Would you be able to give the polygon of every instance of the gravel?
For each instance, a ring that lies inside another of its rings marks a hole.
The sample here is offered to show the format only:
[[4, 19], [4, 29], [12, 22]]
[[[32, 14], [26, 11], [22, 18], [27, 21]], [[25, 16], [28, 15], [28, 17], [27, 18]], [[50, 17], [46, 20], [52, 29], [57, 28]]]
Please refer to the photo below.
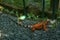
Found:
[[[30, 28], [25, 28], [23, 25], [30, 25], [38, 22], [39, 21], [34, 21], [24, 20], [22, 24], [22, 25], [20, 25], [16, 24], [17, 22], [17, 17], [14, 17], [6, 14], [2, 14], [0, 17], [0, 32], [1, 30], [0, 34], [1, 33], [0, 37], [1, 35], [0, 40], [60, 40], [60, 24], [59, 26], [60, 22], [57, 26], [56, 29], [49, 29], [47, 32], [43, 30], [37, 30], [33, 32], [32, 32]], [[14, 21], [11, 20], [12, 18], [13, 20]], [[11, 19], [10, 20], [10, 18], [11, 18]]]

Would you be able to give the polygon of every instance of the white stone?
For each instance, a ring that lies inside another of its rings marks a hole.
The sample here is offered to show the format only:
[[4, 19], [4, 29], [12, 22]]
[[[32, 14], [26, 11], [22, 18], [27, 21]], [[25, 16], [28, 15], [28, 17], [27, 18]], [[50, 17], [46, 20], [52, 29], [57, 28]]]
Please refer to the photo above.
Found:
[[0, 38], [2, 36], [1, 29], [0, 31]]
[[8, 37], [10, 35], [6, 34], [4, 34], [2, 35]]
[[31, 24], [31, 29], [33, 27]]
[[2, 35], [2, 33], [0, 33], [0, 38]]
[[51, 25], [52, 24], [56, 23], [56, 20], [50, 20]]
[[50, 19], [47, 19], [47, 21], [50, 21]]
[[28, 24], [28, 29], [30, 27]]
[[27, 27], [27, 25], [24, 25], [24, 27]]
[[17, 19], [23, 20], [27, 17], [25, 16], [21, 16]]

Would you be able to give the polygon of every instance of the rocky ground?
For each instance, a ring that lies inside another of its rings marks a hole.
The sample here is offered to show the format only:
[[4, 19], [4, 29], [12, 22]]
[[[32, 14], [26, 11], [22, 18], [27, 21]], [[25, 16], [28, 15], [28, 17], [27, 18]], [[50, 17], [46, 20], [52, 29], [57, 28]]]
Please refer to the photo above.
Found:
[[[23, 28], [25, 27], [23, 25], [27, 24], [25, 25], [29, 24], [27, 25], [36, 23], [36, 20], [35, 22], [33, 21], [26, 20], [22, 22], [24, 23], [21, 25], [19, 25], [15, 22], [17, 22], [17, 18], [6, 14], [2, 14], [0, 17], [0, 40], [60, 40], [60, 24], [57, 25], [56, 29], [48, 29], [50, 30], [46, 32], [46, 31], [41, 30], [37, 30], [33, 32], [32, 32], [30, 28]], [[10, 20], [10, 18], [11, 18], [11, 19]], [[14, 20], [11, 20], [12, 19]]]

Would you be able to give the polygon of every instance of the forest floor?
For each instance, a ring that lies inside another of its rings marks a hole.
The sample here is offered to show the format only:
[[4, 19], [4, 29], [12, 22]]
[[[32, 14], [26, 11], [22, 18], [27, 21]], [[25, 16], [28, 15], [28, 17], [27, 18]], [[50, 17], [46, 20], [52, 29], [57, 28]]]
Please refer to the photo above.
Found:
[[[22, 25], [20, 26], [14, 22], [14, 21], [16, 21], [17, 22], [17, 18], [10, 15], [7, 15], [7, 14], [3, 14], [0, 16], [0, 40], [60, 40], [60, 23], [59, 24], [58, 23], [56, 29], [49, 29], [47, 32], [43, 30], [37, 30], [33, 32], [31, 30], [30, 28], [25, 28], [23, 25], [25, 25], [26, 24], [27, 25], [27, 24], [33, 24], [36, 23], [36, 21], [29, 21], [29, 20], [24, 20]], [[14, 21], [11, 20], [12, 18]], [[11, 19], [10, 18], [11, 18]], [[38, 22], [38, 21], [37, 21]]]

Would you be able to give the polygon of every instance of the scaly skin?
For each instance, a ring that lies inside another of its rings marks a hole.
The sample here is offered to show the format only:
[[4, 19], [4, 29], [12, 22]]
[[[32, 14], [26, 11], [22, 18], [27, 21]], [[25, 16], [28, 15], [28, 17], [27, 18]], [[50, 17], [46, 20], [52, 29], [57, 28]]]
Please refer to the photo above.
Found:
[[38, 29], [42, 29], [43, 27], [43, 30], [47, 31], [46, 23], [47, 25], [48, 23], [48, 21], [44, 22], [44, 21], [38, 24], [34, 24], [32, 28], [32, 31], [34, 31]]

